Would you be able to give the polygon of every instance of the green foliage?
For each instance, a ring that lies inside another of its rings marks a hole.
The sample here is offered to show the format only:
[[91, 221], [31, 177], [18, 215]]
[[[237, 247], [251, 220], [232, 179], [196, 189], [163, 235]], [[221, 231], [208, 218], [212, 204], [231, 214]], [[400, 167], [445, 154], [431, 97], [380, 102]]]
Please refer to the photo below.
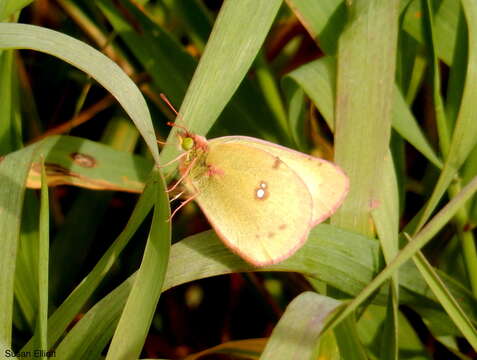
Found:
[[[246, 359], [355, 359], [426, 359], [439, 357], [469, 359], [477, 349], [477, 254], [473, 229], [477, 221], [477, 47], [477, 6], [474, 0], [318, 0], [225, 0], [219, 8], [204, 0], [116, 1], [58, 0], [44, 8], [27, 0], [0, 1], [0, 156], [0, 355], [51, 350], [61, 359], [198, 358], [219, 353]], [[303, 248], [290, 258], [270, 267], [255, 268], [226, 249], [212, 230], [206, 231], [199, 210], [189, 203], [171, 220], [165, 180], [175, 174], [180, 149], [176, 134], [180, 127], [167, 128], [166, 122], [175, 116], [160, 99], [161, 92], [179, 109], [178, 124], [199, 135], [250, 135], [332, 159], [344, 169], [351, 181], [350, 195], [328, 224], [316, 225]], [[159, 153], [156, 137], [166, 142]]]

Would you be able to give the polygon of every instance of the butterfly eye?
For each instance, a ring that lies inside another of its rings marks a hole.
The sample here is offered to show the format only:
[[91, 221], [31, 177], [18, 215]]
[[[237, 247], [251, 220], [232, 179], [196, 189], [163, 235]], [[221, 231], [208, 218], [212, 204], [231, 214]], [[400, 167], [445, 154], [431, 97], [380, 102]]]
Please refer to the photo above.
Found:
[[190, 150], [194, 147], [195, 143], [193, 138], [189, 137], [185, 137], [183, 138], [182, 139], [182, 144], [181, 142], [182, 149], [186, 151]]

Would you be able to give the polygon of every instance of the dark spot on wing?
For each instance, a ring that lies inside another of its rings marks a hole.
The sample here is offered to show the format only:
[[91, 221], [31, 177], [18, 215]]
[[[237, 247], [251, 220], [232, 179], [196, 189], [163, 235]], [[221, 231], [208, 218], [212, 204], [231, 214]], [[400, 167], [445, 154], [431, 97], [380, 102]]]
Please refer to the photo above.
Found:
[[272, 167], [273, 169], [277, 169], [279, 168], [281, 163], [282, 163], [281, 159], [278, 157], [276, 157]]
[[282, 224], [279, 226], [279, 230], [283, 230], [286, 229], [287, 225], [286, 224]]

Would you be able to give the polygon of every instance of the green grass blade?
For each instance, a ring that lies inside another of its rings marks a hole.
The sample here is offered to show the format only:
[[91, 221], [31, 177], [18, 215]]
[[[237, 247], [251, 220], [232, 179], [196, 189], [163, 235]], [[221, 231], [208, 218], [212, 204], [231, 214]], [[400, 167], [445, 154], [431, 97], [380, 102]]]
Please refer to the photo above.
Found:
[[[257, 269], [249, 265], [233, 254], [224, 246], [213, 232], [208, 231], [186, 238], [172, 246], [169, 268], [164, 287], [166, 289], [191, 281], [212, 276], [235, 272], [256, 271], [286, 271], [297, 272], [322, 281], [352, 296], [356, 296], [368, 284], [381, 268], [379, 243], [375, 240], [325, 224], [320, 224], [313, 229], [307, 242], [294, 256], [276, 266]], [[400, 303], [415, 305], [418, 299], [426, 298], [429, 302], [437, 305], [436, 299], [431, 294], [429, 289], [412, 262], [407, 262], [399, 273], [400, 286]], [[439, 273], [456, 298], [462, 299], [462, 305], [473, 321], [477, 323], [477, 304], [468, 289], [443, 273]], [[372, 300], [379, 304], [385, 305], [387, 301], [386, 287]]]
[[[164, 28], [148, 17], [135, 3], [128, 0], [121, 0], [121, 6], [106, 0], [101, 0], [96, 3], [126, 45], [125, 53], [132, 53], [135, 58], [150, 75], [153, 81], [153, 90], [165, 93], [173, 104], [177, 107], [181, 104], [197, 64], [197, 60], [185, 50], [178, 40]], [[262, 137], [273, 141], [281, 137], [276, 135], [280, 129], [276, 124], [276, 120], [263, 95], [258, 89], [250, 78], [244, 78], [236, 92], [221, 114], [219, 122], [211, 129], [215, 136], [233, 133]], [[208, 34], [212, 28], [211, 24], [206, 24]], [[227, 54], [214, 54], [219, 58], [223, 58]], [[225, 77], [221, 82], [228, 81], [229, 77]], [[202, 17], [195, 12], [194, 17]], [[211, 123], [216, 119], [206, 119]], [[231, 39], [239, 45], [242, 43]], [[193, 2], [187, 2], [189, 7]]]
[[298, 68], [287, 74], [283, 82], [294, 81], [297, 85], [301, 87], [310, 98], [318, 109], [325, 120], [330, 129], [334, 130], [334, 116], [336, 85], [336, 60], [332, 57], [326, 56], [314, 61], [310, 62]]
[[14, 101], [16, 88], [14, 85], [14, 76], [16, 75], [13, 64], [14, 52], [12, 51], [0, 51], [0, 73], [5, 75], [0, 78], [0, 97], [2, 100], [2, 105], [0, 108], [0, 119], [3, 119], [0, 123], [0, 137], [2, 140], [0, 143], [0, 154], [5, 154], [20, 148], [19, 143], [21, 140], [21, 130], [16, 126], [15, 117], [15, 113], [19, 112], [19, 105]]
[[38, 240], [40, 203], [38, 197], [33, 192], [26, 190], [23, 208], [23, 215], [21, 221], [21, 231], [15, 271], [15, 300], [19, 307], [19, 310], [27, 325], [22, 327], [21, 324], [14, 324], [21, 330], [33, 332], [35, 327], [35, 320], [37, 316], [38, 296], [38, 276], [36, 262], [39, 256]]
[[[148, 182], [132, 213], [130, 218], [125, 228], [110, 247], [96, 264], [92, 270], [50, 317], [48, 324], [48, 346], [50, 347], [55, 344], [74, 318], [83, 307], [112, 267], [122, 251], [152, 208], [154, 199], [153, 195], [155, 190], [152, 182]], [[32, 351], [33, 347], [31, 339], [22, 349], [22, 351]]]
[[271, 69], [267, 62], [264, 53], [260, 51], [255, 61], [255, 72], [260, 89], [263, 94], [268, 105], [275, 117], [277, 124], [281, 127], [281, 131], [286, 134], [289, 132], [288, 129], [287, 117], [284, 104], [278, 87], [277, 82]]
[[407, 141], [412, 145], [435, 166], [440, 169], [443, 167], [443, 163], [429, 143], [419, 127], [419, 126], [404, 98], [399, 89], [396, 87], [394, 97], [393, 120], [393, 128]]
[[399, 359], [399, 349], [398, 344], [399, 340], [400, 330], [398, 321], [399, 303], [396, 283], [394, 278], [389, 282], [388, 301], [386, 308], [386, 316], [384, 320], [379, 351], [379, 358], [385, 360], [395, 360]]
[[6, 0], [1, 2], [0, 3], [0, 21], [2, 22], [6, 20], [7, 18], [11, 16], [16, 12], [20, 10], [25, 7], [32, 2], [34, 1], [32, 0]]
[[[337, 72], [337, 88], [335, 136], [335, 160], [345, 171], [349, 177], [351, 186], [347, 199], [332, 218], [333, 224], [366, 234], [372, 233], [369, 222], [370, 205], [374, 199], [374, 190], [381, 177], [383, 155], [388, 150], [390, 136], [394, 86], [394, 79], [399, 9], [398, 2], [363, 1], [359, 0], [352, 3], [349, 9], [350, 19], [348, 26], [340, 37]], [[374, 33], [372, 42], [369, 38], [370, 32]], [[367, 146], [362, 145], [366, 138]], [[349, 59], [354, 59], [350, 64]]]
[[[437, 297], [440, 303], [444, 308], [454, 322], [457, 327], [461, 330], [463, 335], [467, 339], [474, 349], [477, 348], [477, 331], [473, 324], [459, 305], [458, 301], [454, 298], [422, 253], [419, 250], [413, 258], [414, 262], [429, 286]], [[410, 238], [408, 240], [413, 241]]]
[[[195, 72], [186, 95], [180, 109], [182, 119], [178, 119], [178, 122], [187, 127], [190, 131], [203, 135], [209, 130], [232, 96], [237, 89], [256, 56], [269, 30], [281, 4], [280, 0], [271, 0], [264, 2], [249, 0], [240, 1], [226, 0], [223, 4], [208, 41], [203, 55]], [[161, 154], [161, 160], [166, 162], [174, 158], [178, 151], [173, 143], [177, 129], [173, 128], [169, 137], [169, 142], [164, 148]]]
[[[50, 304], [59, 304], [76, 286], [81, 274], [82, 266], [87, 258], [94, 243], [97, 239], [97, 231], [104, 218], [114, 194], [112, 191], [85, 191], [80, 191], [66, 214], [62, 226], [58, 229], [52, 242], [50, 262]], [[142, 173], [146, 176], [148, 169], [152, 166], [152, 162], [146, 163], [146, 168], [142, 172], [138, 163], [134, 165], [128, 163], [126, 151], [131, 153], [137, 145], [139, 134], [133, 124], [125, 117], [114, 117], [109, 121], [101, 139], [103, 144], [108, 144], [111, 148], [120, 151], [114, 152], [116, 156], [125, 157], [121, 160], [102, 159], [103, 149], [110, 149], [100, 145], [95, 149], [91, 149], [85, 153], [93, 155], [98, 161], [97, 167], [112, 167], [103, 171], [103, 180], [115, 173], [121, 175], [115, 179], [124, 179], [130, 184], [135, 182], [139, 185], [136, 178], [127, 175], [133, 168], [136, 175]], [[94, 208], [94, 216], [83, 216]], [[63, 156], [55, 155], [57, 159], [68, 159], [69, 155]], [[58, 146], [53, 146], [52, 153], [60, 150]], [[50, 168], [59, 165], [49, 161]], [[78, 173], [82, 179], [88, 178], [85, 174]], [[64, 148], [66, 154], [76, 152], [76, 150], [70, 149], [70, 153]], [[50, 159], [54, 157], [49, 151], [48, 155]], [[119, 166], [115, 171], [113, 163]], [[138, 187], [138, 191], [142, 191], [142, 187]]]
[[98, 51], [86, 44], [71, 37], [55, 31], [31, 25], [21, 24], [11, 24], [1, 23], [0, 28], [0, 48], [7, 49], [31, 49], [44, 52], [57, 57], [71, 64], [84, 71], [108, 90], [117, 99], [136, 125], [148, 146], [156, 163], [159, 157], [155, 134], [147, 105], [140, 91], [134, 83], [115, 63]]
[[363, 360], [369, 359], [359, 337], [354, 319], [348, 318], [333, 329], [335, 334], [336, 339], [339, 347], [340, 355], [340, 359]]
[[181, 101], [186, 90], [195, 67], [195, 60], [183, 50], [179, 43], [160, 27], [153, 22], [133, 4], [129, 1], [121, 1], [117, 3], [106, 0], [98, 0], [96, 4], [118, 34], [124, 41], [137, 59], [151, 76], [156, 88], [165, 93], [174, 105]]
[[373, 218], [386, 262], [388, 263], [396, 256], [399, 251], [399, 240], [398, 236], [399, 228], [399, 201], [398, 186], [392, 158], [389, 151], [383, 162], [383, 175], [381, 185], [378, 190], [376, 207], [372, 211]]
[[146, 338], [163, 287], [163, 283], [166, 273], [169, 255], [171, 236], [171, 226], [169, 201], [164, 180], [159, 170], [155, 169], [152, 174], [155, 191], [155, 208], [149, 236], [142, 261], [118, 325], [109, 348], [106, 359], [113, 359], [113, 360], [138, 358]]
[[[455, 40], [460, 2], [452, 0], [441, 0], [435, 16], [435, 29], [437, 44], [436, 52], [441, 60], [450, 65], [452, 64], [454, 52], [459, 50], [456, 46]], [[403, 21], [403, 29], [420, 42], [424, 43], [425, 36], [422, 22], [423, 18], [422, 16], [424, 3], [420, 1], [412, 1], [405, 14]]]
[[433, 218], [414, 238], [414, 241], [409, 243], [377, 277], [356, 296], [344, 310], [329, 322], [329, 326], [331, 327], [336, 325], [350, 314], [387, 280], [391, 277], [394, 272], [408, 260], [432, 238], [444, 225], [450, 221], [455, 214], [465, 203], [468, 199], [474, 195], [477, 190], [477, 176]]
[[16, 258], [18, 245], [18, 241], [20, 234], [20, 223], [22, 216], [22, 212], [25, 189], [25, 183], [32, 156], [35, 149], [33, 146], [28, 152], [18, 152], [12, 153], [5, 157], [0, 162], [0, 177], [2, 186], [0, 186], [0, 207], [1, 211], [0, 222], [0, 232], [2, 235], [2, 241], [0, 241], [0, 252], [1, 256], [0, 267], [0, 310], [0, 347], [3, 354], [3, 347], [9, 347], [11, 344], [13, 299]]
[[[359, 293], [363, 287], [371, 281], [374, 273], [380, 269], [378, 244], [375, 240], [325, 224], [321, 224], [314, 228], [307, 243], [294, 256], [283, 262], [272, 267], [257, 269], [263, 271], [287, 271], [298, 272], [321, 280], [353, 296]], [[229, 251], [211, 230], [186, 238], [172, 246], [168, 270], [164, 284], [163, 291], [191, 281], [223, 274], [252, 271], [258, 270]], [[128, 280], [108, 295], [96, 305], [78, 322], [59, 347], [70, 354], [81, 354], [94, 348], [100, 353], [112, 335], [110, 327], [114, 327], [120, 316], [120, 310], [115, 310], [115, 320], [105, 308], [99, 308], [101, 304], [112, 301], [116, 304], [125, 304], [128, 293], [132, 281]], [[411, 263], [407, 263], [400, 272], [401, 290], [401, 302], [415, 308], [417, 300], [426, 299], [426, 304], [433, 304], [432, 308], [437, 308], [438, 303], [433, 297], [429, 297], [431, 293], [415, 267], [410, 267]], [[441, 273], [440, 275], [456, 298], [460, 299], [462, 306], [474, 323], [477, 323], [477, 304], [467, 289]], [[437, 319], [442, 326], [448, 327], [449, 321], [437, 309], [434, 313], [424, 314], [426, 320]], [[373, 300], [382, 305], [386, 304], [387, 295], [382, 290]], [[88, 329], [96, 329], [90, 336], [88, 334]], [[416, 299], [413, 294], [419, 294]]]
[[100, 358], [101, 354], [113, 335], [127, 299], [133, 285], [135, 276], [132, 276], [94, 305], [81, 319], [65, 337], [58, 346], [56, 350], [56, 355], [59, 359], [72, 360], [87, 360]]
[[[392, 157], [389, 151], [384, 160], [383, 178], [378, 191], [378, 200], [379, 204], [376, 208], [372, 210], [372, 215], [383, 253], [387, 264], [399, 253], [399, 201], [398, 186]], [[380, 354], [380, 359], [398, 359], [398, 324], [399, 288], [399, 283], [398, 272], [393, 274], [389, 284], [389, 288], [387, 306], [387, 315], [383, 327], [383, 335], [381, 343]]]
[[[293, 81], [301, 87], [311, 99], [322, 115], [330, 129], [334, 129], [335, 86], [336, 80], [336, 62], [334, 58], [326, 56], [300, 67], [287, 74], [283, 81], [284, 88], [289, 88], [292, 86], [288, 82]], [[442, 162], [435, 153], [420, 128], [398, 88], [394, 89], [394, 98], [392, 124], [393, 128], [405, 139], [419, 151], [438, 168], [442, 168]]]
[[[44, 139], [42, 143], [46, 158], [49, 185], [69, 184], [91, 189], [124, 191], [138, 193], [142, 192], [146, 180], [153, 164], [150, 160], [127, 152], [116, 150], [109, 146], [82, 138], [67, 136], [53, 136]], [[36, 157], [28, 177], [27, 187], [40, 188], [39, 173], [39, 161]], [[34, 145], [30, 145], [21, 151], [27, 152]]]
[[434, 29], [433, 7], [430, 0], [426, 0], [424, 8], [426, 31], [425, 30], [426, 42], [428, 45], [430, 69], [432, 80], [432, 91], [437, 128], [439, 136], [439, 142], [441, 153], [446, 157], [448, 153], [450, 144], [450, 133], [449, 126], [444, 109], [444, 103], [441, 94], [441, 77], [439, 69], [438, 58], [436, 48], [436, 43]]
[[475, 103], [475, 99], [477, 96], [477, 49], [473, 45], [477, 40], [477, 4], [470, 0], [463, 0], [462, 2], [468, 26], [469, 52], [468, 58], [466, 80], [459, 113], [452, 138], [448, 155], [442, 172], [437, 183], [420, 219], [417, 229], [419, 229], [428, 219], [437, 206], [439, 201], [456, 175], [458, 170], [474, 147], [477, 142], [477, 138], [475, 135], [477, 132], [477, 113]]
[[203, 2], [196, 0], [187, 1], [185, 2], [172, 0], [168, 2], [167, 6], [171, 8], [173, 13], [177, 14], [178, 18], [182, 20], [195, 45], [202, 51], [204, 49], [212, 27], [212, 17], [209, 13]]
[[327, 55], [334, 55], [337, 50], [337, 41], [346, 23], [346, 8], [343, 0], [325, 0], [319, 1], [297, 0], [286, 0], [287, 3], [297, 17], [310, 34], [320, 46]]
[[[42, 350], [45, 352], [48, 351], [47, 338], [48, 304], [48, 280], [49, 248], [49, 202], [48, 189], [44, 161], [41, 168], [42, 178], [41, 196], [40, 219], [39, 223], [40, 227], [38, 239], [39, 243], [38, 247], [39, 251], [38, 256], [38, 311], [36, 321], [36, 329], [35, 333], [37, 349]], [[41, 358], [45, 360], [46, 356], [42, 354]]]
[[307, 150], [306, 141], [302, 135], [305, 133], [305, 94], [303, 90], [299, 85], [289, 78], [286, 77], [282, 79], [281, 86], [285, 95], [287, 103], [287, 119], [290, 135], [296, 148], [304, 152]]
[[304, 292], [298, 296], [290, 303], [274, 329], [259, 360], [302, 359], [314, 359], [315, 357], [319, 339], [322, 332], [326, 317], [336, 309], [341, 303], [334, 299], [311, 292]]

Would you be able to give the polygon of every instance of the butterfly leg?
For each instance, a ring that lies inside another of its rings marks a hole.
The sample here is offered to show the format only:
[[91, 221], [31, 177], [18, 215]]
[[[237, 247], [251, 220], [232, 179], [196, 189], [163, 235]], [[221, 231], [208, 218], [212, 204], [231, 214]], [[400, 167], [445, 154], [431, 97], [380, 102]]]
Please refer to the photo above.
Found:
[[186, 200], [181, 203], [173, 212], [169, 218], [168, 221], [172, 221], [172, 219], [174, 216], [179, 210], [190, 202], [194, 200], [199, 194], [200, 193], [197, 193], [195, 194]]
[[172, 160], [164, 164], [157, 166], [160, 168], [164, 168], [179, 160], [185, 156], [189, 154], [190, 151], [188, 151], [181, 154]]
[[167, 189], [167, 191], [168, 193], [174, 190], [185, 178], [189, 175], [190, 171], [195, 163], [197, 159], [198, 158], [196, 158], [191, 161], [191, 162], [187, 167], [183, 174], [179, 179], [171, 188]]
[[171, 203], [177, 199], [185, 193], [185, 191], [181, 191], [180, 193], [175, 196], [171, 199], [168, 201]]

